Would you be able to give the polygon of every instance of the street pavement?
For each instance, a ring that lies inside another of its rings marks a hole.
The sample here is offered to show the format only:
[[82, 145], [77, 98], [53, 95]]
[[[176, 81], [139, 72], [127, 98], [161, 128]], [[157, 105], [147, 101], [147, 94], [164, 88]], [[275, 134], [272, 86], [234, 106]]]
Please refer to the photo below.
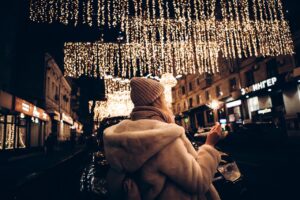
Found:
[[[59, 168], [65, 170], [66, 175], [69, 172], [59, 166], [63, 165], [69, 160], [83, 152], [83, 146], [78, 146], [74, 148], [61, 148], [55, 151], [48, 155], [41, 151], [26, 155], [9, 159], [9, 162], [0, 165], [0, 178], [1, 176], [0, 188], [1, 200], [12, 199], [10, 198], [19, 199], [28, 199], [26, 196], [28, 192], [21, 194], [22, 187], [32, 184], [33, 181], [39, 184], [35, 189], [30, 199], [46, 199], [45, 196], [41, 197], [39, 191], [44, 191], [48, 187], [47, 191], [51, 193], [59, 193], [53, 189], [52, 191], [51, 187], [56, 188], [50, 185], [58, 185], [55, 180], [51, 180], [47, 177], [50, 172], [52, 177], [56, 177], [58, 181], [59, 179], [55, 176], [61, 176], [61, 174], [55, 172], [53, 175], [53, 169]], [[74, 191], [79, 190], [79, 186], [71, 189]], [[79, 176], [74, 180], [79, 184]], [[35, 179], [39, 179], [43, 176], [43, 180], [36, 181]], [[11, 194], [15, 194], [17, 196], [12, 197]], [[77, 169], [78, 165], [73, 167]], [[70, 169], [71, 172], [74, 169]], [[55, 195], [61, 195], [60, 193]]]
[[[12, 199], [5, 195], [14, 193], [13, 199], [28, 199], [33, 200], [37, 199], [50, 200], [71, 199], [76, 200], [80, 200], [84, 199], [81, 195], [79, 188], [81, 175], [83, 170], [91, 160], [86, 153], [79, 156], [75, 159], [71, 159], [84, 150], [81, 146], [74, 149], [64, 149], [47, 156], [42, 152], [35, 153], [22, 157], [17, 157], [11, 158], [9, 162], [0, 166], [0, 178], [1, 176], [0, 188], [1, 200]], [[219, 146], [221, 150], [230, 154], [237, 163], [244, 177], [248, 190], [251, 194], [253, 200], [266, 200], [270, 199], [275, 200], [280, 199], [295, 200], [300, 199], [299, 191], [300, 181], [299, 169], [300, 165], [300, 138], [290, 138], [286, 142], [276, 145], [269, 145], [261, 146], [254, 143], [251, 145], [233, 145], [227, 144]], [[16, 191], [13, 190], [19, 187], [20, 189]], [[35, 181], [25, 182], [32, 179]]]

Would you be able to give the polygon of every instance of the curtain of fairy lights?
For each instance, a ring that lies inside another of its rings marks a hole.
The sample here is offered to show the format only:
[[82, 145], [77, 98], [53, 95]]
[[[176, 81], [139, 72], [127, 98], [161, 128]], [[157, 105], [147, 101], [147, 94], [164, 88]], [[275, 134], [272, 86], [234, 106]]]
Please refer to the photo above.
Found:
[[[71, 76], [77, 76], [81, 74], [87, 74], [93, 76], [101, 76], [117, 67], [120, 71], [118, 75], [124, 77], [129, 74], [141, 73], [146, 70], [154, 70], [155, 74], [168, 72], [173, 73], [213, 73], [218, 72], [217, 60], [219, 55], [228, 58], [240, 58], [254, 56], [266, 56], [289, 55], [294, 53], [290, 29], [285, 17], [281, 0], [122, 0], [118, 1], [110, 0], [30, 0], [30, 19], [37, 22], [59, 23], [76, 25], [83, 24], [107, 28], [118, 27], [125, 34], [125, 43], [120, 45], [100, 42], [92, 43], [69, 43], [65, 45], [65, 56], [67, 74]], [[76, 51], [77, 55], [70, 55]], [[99, 47], [104, 47], [100, 52]], [[109, 57], [103, 58], [106, 54]], [[133, 73], [128, 72], [133, 69]], [[141, 67], [139, 71], [137, 66]], [[115, 60], [115, 63], [110, 62]]]
[[[198, 43], [195, 47], [193, 43], [183, 42], [174, 42], [162, 44], [160, 43], [151, 43], [147, 44], [131, 43], [119, 44], [98, 42], [96, 43], [66, 43], [64, 49], [65, 75], [72, 77], [78, 77], [84, 74], [88, 76], [104, 77], [106, 73], [120, 77], [142, 76], [147, 73], [159, 75], [166, 73], [186, 74], [200, 72], [198, 73], [209, 72], [213, 73], [217, 71], [217, 64], [218, 52], [216, 49], [217, 43], [210, 43], [210, 48], [204, 43]], [[118, 74], [115, 74], [115, 68], [118, 67]]]
[[[129, 116], [133, 108], [133, 104], [130, 97], [130, 87], [129, 83], [130, 83], [128, 79], [113, 78], [110, 76], [106, 76], [105, 79], [105, 83], [106, 101], [97, 101], [95, 106], [94, 113], [94, 120], [97, 121], [101, 121], [103, 118], [108, 117], [125, 116]], [[93, 102], [91, 101], [89, 104], [90, 112], [92, 107]]]

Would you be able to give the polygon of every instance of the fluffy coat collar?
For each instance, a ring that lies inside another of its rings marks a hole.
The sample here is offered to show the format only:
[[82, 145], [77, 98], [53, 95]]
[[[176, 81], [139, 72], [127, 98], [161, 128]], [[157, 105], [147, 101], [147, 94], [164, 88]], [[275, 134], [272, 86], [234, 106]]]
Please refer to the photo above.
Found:
[[170, 124], [162, 122], [155, 120], [144, 119], [142, 120], [133, 121], [129, 120], [125, 120], [116, 125], [110, 127], [104, 130], [104, 146], [106, 154], [108, 161], [111, 165], [111, 167], [117, 171], [121, 172], [125, 171], [129, 172], [133, 172], [137, 170], [148, 160], [163, 149], [165, 147], [172, 142], [183, 135], [185, 132], [183, 128], [175, 124]]

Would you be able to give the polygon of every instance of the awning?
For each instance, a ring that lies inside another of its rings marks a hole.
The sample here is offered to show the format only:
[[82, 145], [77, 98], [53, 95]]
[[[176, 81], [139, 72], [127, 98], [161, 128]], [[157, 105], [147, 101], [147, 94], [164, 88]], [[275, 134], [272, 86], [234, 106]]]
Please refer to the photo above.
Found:
[[47, 109], [47, 111], [52, 118], [57, 121], [60, 121], [61, 120], [61, 116], [59, 112], [55, 110], [51, 109]]
[[61, 116], [61, 120], [64, 122], [68, 123], [69, 125], [73, 125], [74, 121], [72, 117], [69, 115], [65, 113], [62, 113]]
[[49, 115], [46, 112], [46, 111], [20, 98], [16, 97], [15, 98], [15, 103], [14, 110], [18, 112], [23, 113], [29, 116], [38, 118], [39, 119], [43, 121], [49, 121], [50, 119]]

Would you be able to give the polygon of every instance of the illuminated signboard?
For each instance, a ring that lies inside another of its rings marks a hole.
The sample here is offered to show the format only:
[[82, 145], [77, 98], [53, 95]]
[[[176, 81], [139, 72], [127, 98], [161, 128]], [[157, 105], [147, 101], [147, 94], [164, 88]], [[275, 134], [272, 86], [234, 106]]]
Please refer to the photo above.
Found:
[[244, 95], [248, 93], [257, 91], [271, 87], [275, 85], [277, 81], [277, 78], [275, 77], [268, 79], [252, 85], [252, 86], [246, 88], [242, 88], [241, 91], [242, 95]]
[[259, 112], [257, 113], [262, 115], [265, 114], [270, 113], [273, 111], [269, 108], [266, 109], [257, 111]]
[[49, 121], [49, 117], [48, 115], [43, 109], [39, 108], [32, 104], [24, 100], [17, 97], [15, 99], [15, 111], [22, 113], [29, 116], [39, 118], [41, 120], [45, 121]]
[[72, 117], [64, 113], [62, 113], [61, 117], [62, 115], [62, 121], [69, 123], [71, 125], [73, 125], [73, 121]]
[[238, 101], [234, 101], [226, 104], [226, 107], [229, 108], [235, 107], [241, 105], [242, 103], [242, 101], [240, 100], [236, 100]]

